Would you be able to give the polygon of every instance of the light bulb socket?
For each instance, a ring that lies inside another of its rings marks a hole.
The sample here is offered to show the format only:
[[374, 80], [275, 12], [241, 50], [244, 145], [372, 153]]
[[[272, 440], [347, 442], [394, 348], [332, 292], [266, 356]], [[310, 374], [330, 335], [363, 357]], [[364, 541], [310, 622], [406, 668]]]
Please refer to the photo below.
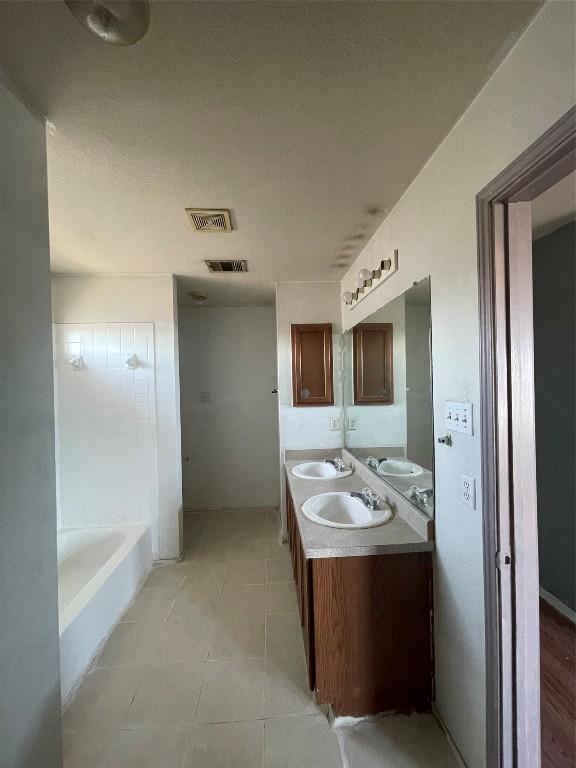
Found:
[[347, 305], [351, 305], [353, 301], [354, 297], [353, 293], [349, 291], [347, 291], [342, 294], [342, 298], [343, 302]]
[[383, 271], [389, 271], [392, 267], [392, 261], [391, 259], [381, 260], [380, 269]]

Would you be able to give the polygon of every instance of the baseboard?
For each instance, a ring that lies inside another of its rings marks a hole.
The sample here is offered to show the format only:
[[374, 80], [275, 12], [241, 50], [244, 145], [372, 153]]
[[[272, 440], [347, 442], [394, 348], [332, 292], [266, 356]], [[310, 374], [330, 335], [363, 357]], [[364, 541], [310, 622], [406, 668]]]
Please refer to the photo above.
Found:
[[576, 624], [576, 612], [574, 611], [549, 592], [541, 587], [540, 588], [540, 597], [551, 606], [566, 618], [573, 623]]
[[467, 765], [463, 758], [446, 725], [442, 717], [439, 712], [435, 703], [432, 703], [432, 712], [441, 728], [456, 759], [461, 768], [467, 768]]
[[231, 511], [229, 512], [248, 511], [252, 510], [263, 511], [279, 511], [279, 505], [268, 505], [266, 506], [255, 506], [249, 507], [245, 506], [233, 507], [218, 507], [186, 508], [182, 511], [184, 515], [197, 515], [205, 513]]

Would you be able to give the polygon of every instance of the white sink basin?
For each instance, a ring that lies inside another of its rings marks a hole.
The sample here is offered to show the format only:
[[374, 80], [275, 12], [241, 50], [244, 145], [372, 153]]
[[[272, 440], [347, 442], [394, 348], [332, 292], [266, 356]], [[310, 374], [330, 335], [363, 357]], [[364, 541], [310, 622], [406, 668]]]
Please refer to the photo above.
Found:
[[352, 474], [353, 471], [350, 467], [340, 472], [331, 464], [323, 461], [311, 461], [299, 464], [292, 468], [292, 474], [297, 477], [305, 479], [331, 479], [347, 477]]
[[316, 495], [307, 500], [302, 506], [302, 510], [305, 516], [312, 521], [321, 525], [337, 528], [351, 529], [368, 528], [378, 526], [388, 521], [392, 516], [392, 511], [384, 502], [380, 502], [381, 510], [371, 510], [359, 499], [351, 496], [349, 492], [329, 492], [322, 494]]
[[390, 458], [381, 462], [378, 468], [377, 472], [383, 476], [412, 477], [423, 474], [424, 469], [418, 465], [406, 459], [400, 459]]

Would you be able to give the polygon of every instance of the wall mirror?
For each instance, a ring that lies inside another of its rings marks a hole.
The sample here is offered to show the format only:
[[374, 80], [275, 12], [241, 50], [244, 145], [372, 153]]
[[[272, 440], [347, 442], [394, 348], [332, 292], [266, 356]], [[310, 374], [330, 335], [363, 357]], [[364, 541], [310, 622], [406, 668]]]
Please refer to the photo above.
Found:
[[434, 504], [433, 468], [434, 462], [431, 348], [430, 278], [425, 278], [357, 325], [343, 336], [343, 393], [346, 448], [382, 478], [428, 515], [433, 516]]

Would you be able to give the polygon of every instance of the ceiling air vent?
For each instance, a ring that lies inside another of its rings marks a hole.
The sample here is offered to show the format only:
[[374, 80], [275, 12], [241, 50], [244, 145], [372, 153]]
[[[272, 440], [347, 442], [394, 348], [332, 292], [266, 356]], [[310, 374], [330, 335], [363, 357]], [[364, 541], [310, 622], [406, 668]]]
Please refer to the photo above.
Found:
[[205, 262], [210, 272], [215, 273], [235, 273], [246, 272], [248, 271], [247, 262], [246, 260], [206, 260]]
[[232, 227], [231, 218], [229, 209], [206, 209], [186, 208], [186, 213], [195, 231], [200, 232], [232, 232]]

